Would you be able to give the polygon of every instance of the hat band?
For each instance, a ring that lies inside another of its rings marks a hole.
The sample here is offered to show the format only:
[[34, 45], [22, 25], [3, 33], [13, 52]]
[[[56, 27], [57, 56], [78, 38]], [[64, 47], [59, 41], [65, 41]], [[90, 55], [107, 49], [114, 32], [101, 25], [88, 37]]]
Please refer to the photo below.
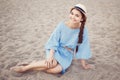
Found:
[[75, 8], [77, 8], [81, 11], [85, 13], [86, 13], [82, 8], [75, 6]]

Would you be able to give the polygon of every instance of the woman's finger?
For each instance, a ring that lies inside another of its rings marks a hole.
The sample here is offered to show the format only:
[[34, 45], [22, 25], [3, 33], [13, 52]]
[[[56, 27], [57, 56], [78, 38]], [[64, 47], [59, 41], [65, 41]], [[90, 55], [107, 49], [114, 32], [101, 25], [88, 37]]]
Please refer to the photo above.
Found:
[[57, 63], [55, 59], [53, 61], [53, 65], [54, 67]]
[[46, 59], [45, 63], [48, 69], [48, 61]]
[[48, 68], [50, 68], [51, 64], [51, 62], [48, 62]]
[[49, 61], [46, 60], [45, 63], [47, 66], [48, 69], [49, 67]]
[[50, 62], [50, 66], [52, 69], [53, 65], [53, 58]]

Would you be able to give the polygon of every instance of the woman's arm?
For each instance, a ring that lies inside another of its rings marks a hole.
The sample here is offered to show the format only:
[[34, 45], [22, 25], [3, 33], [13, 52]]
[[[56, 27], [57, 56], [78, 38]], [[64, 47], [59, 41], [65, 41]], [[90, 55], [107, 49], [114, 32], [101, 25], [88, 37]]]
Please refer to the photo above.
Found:
[[48, 57], [53, 57], [54, 55], [55, 50], [54, 49], [50, 49], [50, 56]]

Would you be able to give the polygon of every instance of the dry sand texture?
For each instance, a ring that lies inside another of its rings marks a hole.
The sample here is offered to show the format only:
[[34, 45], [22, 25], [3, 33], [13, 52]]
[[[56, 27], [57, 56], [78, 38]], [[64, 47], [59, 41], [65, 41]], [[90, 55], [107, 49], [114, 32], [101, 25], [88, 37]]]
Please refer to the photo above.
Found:
[[[118, 0], [0, 0], [0, 80], [120, 80], [120, 26], [120, 4], [119, 6], [120, 1]], [[44, 45], [48, 39], [51, 33], [54, 29], [57, 24], [66, 17], [68, 16], [70, 7], [80, 2], [84, 4], [85, 4], [88, 10], [88, 19], [87, 24], [86, 24], [89, 31], [89, 35], [91, 47], [92, 52], [93, 56], [89, 61], [89, 63], [92, 63], [96, 65], [96, 68], [93, 70], [83, 70], [80, 66], [79, 62], [75, 61], [72, 64], [68, 71], [63, 75], [54, 75], [43, 73], [45, 72], [34, 71], [21, 74], [10, 71], [9, 68], [15, 65], [24, 61], [29, 62], [35, 60], [40, 60], [44, 58], [45, 54]]]

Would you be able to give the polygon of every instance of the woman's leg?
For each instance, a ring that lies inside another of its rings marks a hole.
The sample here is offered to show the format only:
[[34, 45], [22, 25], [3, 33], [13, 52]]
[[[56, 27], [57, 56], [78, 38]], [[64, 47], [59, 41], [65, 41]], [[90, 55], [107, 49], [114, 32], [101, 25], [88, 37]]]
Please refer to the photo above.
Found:
[[[48, 69], [47, 64], [46, 65], [45, 60], [41, 60], [43, 61], [39, 61], [33, 62], [25, 66], [17, 66], [10, 68], [13, 70], [17, 72], [24, 72], [28, 70], [33, 70], [31, 69], [36, 70], [34, 69], [44, 70]], [[53, 65], [54, 68], [57, 64], [57, 61], [56, 64]]]
[[63, 70], [62, 69], [61, 65], [58, 64], [56, 67], [48, 69], [42, 68], [34, 68], [31, 70], [36, 70], [40, 71], [43, 70], [48, 73], [54, 73], [52, 74], [59, 73]]
[[38, 67], [32, 68], [32, 70], [36, 70], [39, 71], [43, 70], [47, 72], [48, 73], [60, 73], [62, 70], [62, 68], [60, 64], [57, 64], [55, 67], [51, 68], [44, 68], [40, 67], [42, 68]]

